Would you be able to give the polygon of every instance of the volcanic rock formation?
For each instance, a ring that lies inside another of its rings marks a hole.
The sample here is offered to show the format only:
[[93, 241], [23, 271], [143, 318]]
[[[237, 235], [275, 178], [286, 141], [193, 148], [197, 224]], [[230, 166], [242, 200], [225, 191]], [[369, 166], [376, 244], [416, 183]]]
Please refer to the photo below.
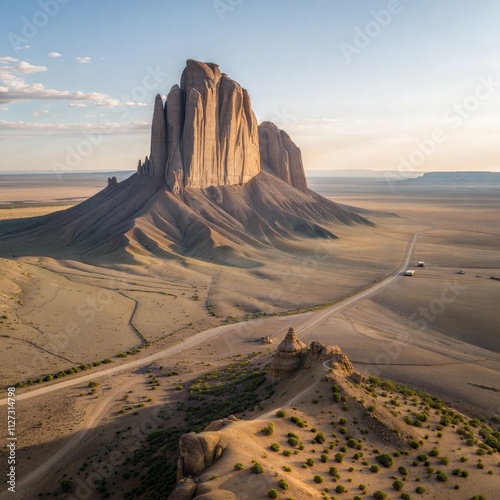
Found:
[[301, 238], [335, 239], [335, 225], [371, 224], [368, 220], [307, 189], [300, 151], [287, 134], [268, 121], [258, 127], [252, 110], [248, 93], [237, 83], [221, 72], [216, 64], [188, 60], [179, 84], [172, 87], [164, 103], [161, 95], [156, 97], [152, 122], [150, 151], [143, 161], [139, 160], [136, 174], [119, 183], [111, 177], [106, 188], [82, 203], [67, 210], [34, 219], [0, 222], [1, 255], [48, 255], [60, 258], [76, 258], [105, 265], [118, 262], [136, 264], [149, 257], [172, 258], [180, 255], [242, 267], [261, 265], [260, 253], [272, 248], [289, 252], [291, 240], [295, 250]]
[[260, 172], [260, 161], [258, 127], [256, 119], [251, 107], [249, 94], [240, 85], [221, 72], [216, 64], [189, 60], [181, 78], [181, 86], [174, 85], [168, 94], [165, 106], [160, 95], [156, 96], [151, 133], [151, 150], [143, 165], [139, 164], [137, 173], [154, 177], [164, 177], [170, 189], [175, 192], [182, 188], [198, 188], [225, 185], [242, 185]]

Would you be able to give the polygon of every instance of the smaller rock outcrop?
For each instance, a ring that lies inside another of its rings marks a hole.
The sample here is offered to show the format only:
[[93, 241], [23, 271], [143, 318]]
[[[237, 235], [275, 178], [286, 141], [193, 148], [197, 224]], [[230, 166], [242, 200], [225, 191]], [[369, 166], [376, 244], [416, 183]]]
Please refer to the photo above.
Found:
[[356, 371], [351, 374], [351, 379], [357, 384], [363, 387], [366, 385], [366, 377], [362, 374], [360, 372], [356, 372]]
[[299, 340], [295, 331], [293, 328], [289, 328], [284, 340], [278, 345], [277, 351], [270, 365], [269, 380], [273, 382], [279, 382], [282, 378], [291, 376], [299, 370], [302, 365], [302, 354], [306, 351], [307, 345]]
[[168, 497], [168, 500], [190, 500], [194, 498], [198, 486], [196, 482], [191, 478], [182, 478], [177, 484], [175, 488]]
[[114, 177], [109, 177], [107, 183], [108, 181], [108, 187], [117, 185], [118, 183], [116, 176], [112, 176]]
[[271, 122], [266, 121], [261, 124], [258, 129], [260, 152], [261, 165], [265, 167], [286, 183], [290, 184], [302, 192], [307, 192], [308, 189], [303, 166], [301, 151], [291, 139], [289, 135]]
[[197, 434], [193, 432], [182, 435], [179, 440], [180, 457], [178, 463], [178, 471], [177, 478], [179, 482], [183, 477], [198, 476], [214, 463], [222, 455], [223, 447], [220, 443], [220, 434], [213, 431], [208, 431]]
[[320, 362], [323, 361], [330, 360], [329, 366], [332, 368], [343, 371], [348, 375], [351, 375], [354, 371], [353, 367], [347, 356], [342, 351], [340, 347], [336, 345], [326, 345], [318, 341], [313, 341], [310, 345], [309, 355], [304, 366], [307, 368], [311, 366], [313, 359]]
[[[179, 448], [180, 454], [177, 464], [177, 482], [176, 486], [169, 496], [167, 500], [190, 500], [196, 497], [205, 498], [203, 491], [203, 486], [200, 482], [199, 476], [217, 461], [222, 455], [224, 450], [227, 446], [227, 439], [219, 431], [228, 425], [239, 420], [233, 414], [228, 417], [211, 422], [202, 432], [198, 433], [191, 432], [181, 436], [179, 440]], [[231, 498], [227, 496], [223, 498]]]

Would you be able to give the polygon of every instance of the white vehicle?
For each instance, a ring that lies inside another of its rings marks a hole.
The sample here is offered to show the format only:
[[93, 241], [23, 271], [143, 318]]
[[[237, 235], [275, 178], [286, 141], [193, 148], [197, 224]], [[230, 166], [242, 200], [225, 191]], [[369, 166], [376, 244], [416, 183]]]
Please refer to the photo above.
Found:
[[404, 272], [404, 276], [411, 276], [415, 275], [416, 270], [407, 270]]
[[418, 267], [424, 267], [425, 264], [424, 261], [418, 261]]

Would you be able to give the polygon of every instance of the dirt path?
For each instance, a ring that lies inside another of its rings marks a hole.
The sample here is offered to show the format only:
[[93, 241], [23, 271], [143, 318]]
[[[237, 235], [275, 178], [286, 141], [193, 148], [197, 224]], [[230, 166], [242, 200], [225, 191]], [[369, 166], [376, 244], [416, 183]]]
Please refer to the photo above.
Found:
[[[89, 407], [89, 410], [77, 431], [68, 439], [62, 447], [44, 461], [44, 463], [32, 471], [16, 484], [16, 498], [28, 499], [35, 498], [37, 492], [33, 491], [41, 477], [49, 473], [54, 468], [73, 451], [91, 429], [93, 429], [107, 412], [111, 403], [118, 398], [123, 396], [124, 393], [136, 384], [136, 380], [128, 380], [113, 388], [103, 395], [95, 405]], [[11, 498], [12, 492], [6, 491], [0, 494], [0, 500]]]

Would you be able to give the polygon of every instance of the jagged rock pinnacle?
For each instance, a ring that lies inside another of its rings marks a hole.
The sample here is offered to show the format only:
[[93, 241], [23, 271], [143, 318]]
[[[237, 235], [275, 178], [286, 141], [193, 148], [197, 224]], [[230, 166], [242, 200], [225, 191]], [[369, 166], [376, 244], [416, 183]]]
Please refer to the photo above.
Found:
[[181, 76], [180, 86], [175, 84], [168, 94], [164, 105], [161, 95], [156, 95], [151, 132], [151, 149], [143, 164], [139, 163], [137, 170], [138, 174], [164, 178], [169, 190], [176, 192], [183, 188], [204, 188], [210, 186], [243, 185], [260, 172], [262, 161], [270, 171], [289, 184], [307, 193], [307, 188], [300, 151], [287, 134], [268, 121], [259, 127], [252, 109], [249, 94], [241, 85], [222, 73], [216, 64], [189, 60]]
[[287, 133], [279, 128], [271, 122], [265, 121], [259, 127], [259, 138], [261, 163], [284, 181], [292, 185], [303, 192], [307, 192], [308, 189], [303, 167], [300, 149], [295, 145]]

